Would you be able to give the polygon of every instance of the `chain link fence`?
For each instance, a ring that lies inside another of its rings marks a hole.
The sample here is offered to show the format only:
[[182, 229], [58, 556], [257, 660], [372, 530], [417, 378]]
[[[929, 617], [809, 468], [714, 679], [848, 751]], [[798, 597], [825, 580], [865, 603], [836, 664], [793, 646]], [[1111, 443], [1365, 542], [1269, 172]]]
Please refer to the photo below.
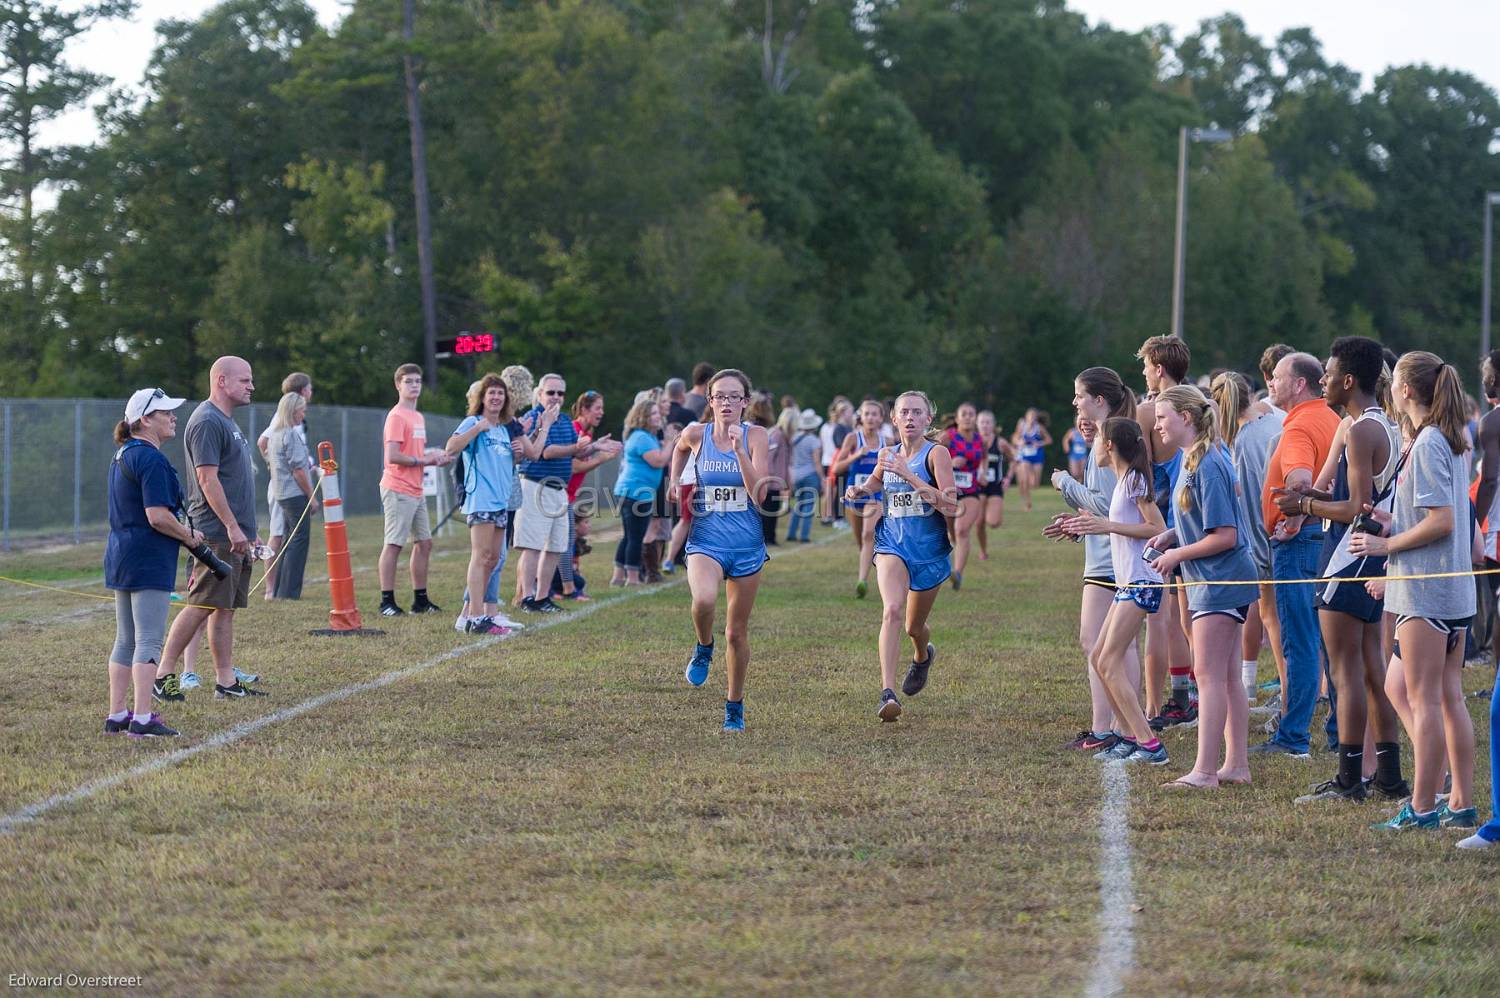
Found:
[[[116, 448], [112, 432], [124, 413], [122, 400], [0, 399], [0, 494], [4, 508], [0, 518], [0, 550], [43, 543], [74, 543], [102, 539], [108, 531], [108, 469]], [[308, 447], [315, 452], [318, 442], [329, 441], [334, 448], [347, 515], [380, 514], [379, 481], [383, 471], [382, 438], [386, 409], [311, 404], [307, 409]], [[179, 435], [163, 446], [187, 490], [191, 479], [182, 434], [198, 402], [189, 401], [177, 410]], [[255, 440], [275, 416], [274, 403], [243, 406], [232, 417], [251, 442]], [[424, 412], [428, 438], [436, 446], [446, 440], [461, 419], [440, 413]], [[270, 472], [257, 451], [253, 460], [257, 475], [258, 523], [270, 523], [265, 494]], [[453, 505], [449, 469], [437, 469], [440, 490], [435, 502], [440, 516]], [[589, 484], [614, 483], [614, 461], [593, 471]]]

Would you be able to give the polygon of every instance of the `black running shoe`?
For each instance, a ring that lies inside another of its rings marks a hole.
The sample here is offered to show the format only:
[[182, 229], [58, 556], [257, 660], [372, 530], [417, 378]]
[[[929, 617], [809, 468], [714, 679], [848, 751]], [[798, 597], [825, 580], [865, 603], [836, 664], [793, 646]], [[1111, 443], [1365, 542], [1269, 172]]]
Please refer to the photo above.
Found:
[[109, 734], [114, 734], [125, 733], [128, 731], [133, 715], [127, 712], [126, 717], [121, 720], [114, 720], [106, 716], [104, 724], [104, 733]]
[[379, 613], [385, 617], [397, 617], [405, 615], [407, 613], [394, 603], [381, 602]]
[[128, 736], [132, 738], [167, 737], [175, 737], [179, 735], [178, 731], [167, 726], [162, 722], [159, 714], [153, 712], [147, 718], [133, 717], [129, 725]]
[[1356, 781], [1353, 786], [1343, 787], [1336, 778], [1313, 787], [1310, 793], [1295, 798], [1294, 802], [1299, 804], [1326, 801], [1346, 801], [1361, 803], [1367, 799], [1367, 791], [1363, 781]]
[[180, 689], [177, 674], [171, 673], [158, 679], [153, 682], [152, 695], [153, 699], [159, 702], [181, 702], [186, 699]]
[[231, 686], [227, 687], [215, 683], [215, 699], [234, 699], [269, 696], [268, 694], [237, 682]]
[[1155, 731], [1161, 731], [1167, 728], [1184, 725], [1191, 727], [1196, 726], [1198, 717], [1197, 708], [1190, 704], [1184, 707], [1170, 701], [1163, 707], [1161, 714], [1148, 720], [1149, 726]]
[[558, 613], [563, 612], [562, 608], [555, 603], [550, 597], [535, 602], [535, 611], [545, 613]]
[[877, 714], [883, 722], [892, 722], [898, 720], [903, 708], [895, 693], [888, 688], [882, 691], [880, 703]]
[[906, 676], [902, 685], [902, 692], [908, 696], [915, 696], [924, 688], [927, 682], [929, 669], [932, 664], [935, 653], [935, 646], [929, 642], [926, 649], [927, 653], [926, 661], [922, 663], [911, 662]]
[[1367, 793], [1386, 800], [1399, 801], [1409, 798], [1412, 792], [1410, 784], [1406, 781], [1402, 780], [1391, 786], [1383, 786], [1378, 779], [1373, 778], [1364, 782]]
[[421, 614], [438, 613], [442, 612], [440, 608], [429, 600], [417, 600], [411, 607], [410, 612], [413, 614]]

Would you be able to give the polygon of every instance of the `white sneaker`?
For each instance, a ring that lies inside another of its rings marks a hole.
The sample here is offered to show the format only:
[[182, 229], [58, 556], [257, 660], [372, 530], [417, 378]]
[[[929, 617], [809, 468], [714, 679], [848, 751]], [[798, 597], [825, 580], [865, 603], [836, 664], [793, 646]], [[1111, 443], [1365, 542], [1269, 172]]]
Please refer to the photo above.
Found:
[[1484, 850], [1500, 844], [1475, 834], [1461, 840], [1456, 843], [1457, 848], [1469, 850]]
[[511, 629], [516, 630], [524, 629], [525, 624], [514, 620], [503, 614], [498, 612], [491, 615], [492, 620], [501, 626]]
[[469, 618], [465, 615], [461, 613], [455, 618], [454, 628], [457, 633], [465, 633], [467, 623]]
[[241, 683], [248, 684], [256, 683], [260, 678], [258, 674], [251, 674], [244, 672], [237, 666], [233, 668], [233, 673], [236, 680]]
[[201, 678], [194, 672], [188, 672], [184, 671], [179, 678], [179, 688], [184, 691], [201, 688]]

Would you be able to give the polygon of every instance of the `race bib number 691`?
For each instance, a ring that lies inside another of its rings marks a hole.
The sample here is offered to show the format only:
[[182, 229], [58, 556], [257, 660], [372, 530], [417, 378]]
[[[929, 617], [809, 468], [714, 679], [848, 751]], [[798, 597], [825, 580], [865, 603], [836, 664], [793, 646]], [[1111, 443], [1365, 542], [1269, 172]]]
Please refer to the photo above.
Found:
[[748, 509], [748, 500], [746, 490], [742, 487], [720, 486], [710, 486], [705, 488], [705, 506], [711, 512], [740, 512]]

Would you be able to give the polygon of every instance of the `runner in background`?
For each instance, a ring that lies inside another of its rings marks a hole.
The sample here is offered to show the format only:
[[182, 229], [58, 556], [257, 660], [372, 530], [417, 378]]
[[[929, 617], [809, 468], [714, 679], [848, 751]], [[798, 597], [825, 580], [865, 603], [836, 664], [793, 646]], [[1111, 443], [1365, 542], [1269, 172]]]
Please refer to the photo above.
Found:
[[1004, 497], [1008, 466], [1015, 461], [1015, 452], [1009, 441], [999, 435], [994, 412], [985, 409], [978, 414], [977, 426], [985, 444], [986, 461], [981, 480], [981, 515], [974, 526], [982, 560], [988, 558], [988, 531], [1003, 526]]
[[[882, 443], [882, 431], [886, 416], [884, 406], [876, 399], [867, 399], [860, 404], [858, 428], [845, 438], [832, 464], [832, 473], [847, 480], [850, 488], [859, 488], [874, 472]], [[846, 494], [844, 504], [847, 518], [855, 545], [860, 552], [855, 589], [856, 598], [862, 599], [867, 595], [869, 573], [873, 564], [875, 529], [881, 514], [881, 503], [866, 499], [850, 500]]]
[[1082, 479], [1089, 450], [1089, 443], [1079, 427], [1075, 424], [1066, 431], [1063, 440], [1063, 446], [1067, 456], [1069, 472], [1075, 479]]
[[947, 430], [944, 441], [951, 456], [954, 482], [960, 502], [960, 512], [955, 521], [955, 544], [951, 581], [955, 591], [960, 590], [971, 544], [971, 535], [974, 525], [982, 516], [982, 477], [987, 465], [985, 444], [977, 425], [977, 409], [972, 403], [964, 402], [958, 406], [954, 425]]
[[1042, 465], [1045, 459], [1044, 448], [1052, 444], [1052, 439], [1046, 427], [1041, 421], [1039, 411], [1030, 407], [1018, 422], [1012, 441], [1019, 457], [1015, 465], [1016, 479], [1026, 511], [1032, 511], [1031, 493], [1040, 483]]

